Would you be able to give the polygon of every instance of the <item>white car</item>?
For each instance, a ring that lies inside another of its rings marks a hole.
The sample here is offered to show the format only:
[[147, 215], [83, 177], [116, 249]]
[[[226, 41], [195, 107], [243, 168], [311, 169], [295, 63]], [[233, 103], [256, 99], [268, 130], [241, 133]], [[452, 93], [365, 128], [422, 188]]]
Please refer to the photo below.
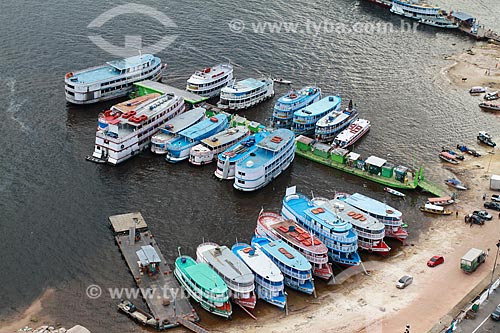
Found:
[[408, 275], [406, 275], [399, 279], [396, 285], [397, 288], [399, 289], [403, 289], [412, 283], [413, 279], [413, 277]]
[[495, 194], [491, 196], [491, 200], [496, 202], [500, 202], [500, 195], [496, 194]]

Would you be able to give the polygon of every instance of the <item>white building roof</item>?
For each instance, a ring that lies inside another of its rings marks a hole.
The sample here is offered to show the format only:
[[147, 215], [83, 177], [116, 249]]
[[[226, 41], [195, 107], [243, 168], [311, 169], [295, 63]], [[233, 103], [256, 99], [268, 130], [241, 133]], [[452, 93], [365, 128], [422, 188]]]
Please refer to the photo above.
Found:
[[384, 159], [375, 156], [371, 156], [367, 158], [365, 162], [370, 165], [372, 165], [378, 167], [382, 167], [387, 161]]

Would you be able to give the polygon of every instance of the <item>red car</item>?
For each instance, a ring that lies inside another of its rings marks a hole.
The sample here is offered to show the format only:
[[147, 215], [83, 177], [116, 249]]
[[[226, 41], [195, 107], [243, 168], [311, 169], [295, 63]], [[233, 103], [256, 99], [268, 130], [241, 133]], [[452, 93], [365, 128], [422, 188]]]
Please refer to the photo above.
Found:
[[427, 262], [427, 266], [432, 267], [438, 266], [439, 265], [443, 263], [444, 263], [444, 257], [442, 256], [434, 256]]

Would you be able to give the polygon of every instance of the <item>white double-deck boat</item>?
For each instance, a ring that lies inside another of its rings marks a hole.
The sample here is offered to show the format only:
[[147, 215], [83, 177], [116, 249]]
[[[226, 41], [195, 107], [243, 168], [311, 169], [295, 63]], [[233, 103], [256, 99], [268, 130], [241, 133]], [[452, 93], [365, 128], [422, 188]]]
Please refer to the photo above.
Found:
[[390, 11], [395, 14], [403, 16], [417, 20], [420, 23], [437, 27], [452, 29], [458, 28], [458, 25], [446, 17], [440, 7], [431, 5], [419, 0], [393, 0]]
[[235, 180], [234, 187], [239, 190], [244, 191], [253, 191], [263, 187], [269, 183], [275, 178], [279, 176], [293, 161], [295, 154], [295, 143], [293, 131], [286, 129], [277, 129], [257, 144], [257, 149], [238, 162], [235, 166]]
[[339, 111], [341, 106], [341, 98], [337, 96], [326, 96], [320, 100], [303, 108], [299, 110], [294, 112], [292, 127], [293, 132], [297, 135], [304, 135], [313, 134], [315, 131], [316, 123], [322, 118], [330, 113], [335, 111]]
[[245, 158], [255, 151], [258, 147], [257, 145], [266, 137], [270, 134], [268, 131], [262, 131], [252, 135], [231, 147], [222, 153], [218, 154], [217, 164], [217, 168], [214, 175], [220, 179], [235, 179], [235, 165], [241, 160]]
[[272, 118], [272, 127], [279, 128], [285, 128], [290, 129], [292, 126], [294, 112], [299, 110], [309, 105], [318, 101], [321, 97], [321, 90], [317, 87], [311, 87], [307, 86], [299, 90], [292, 90], [285, 95], [279, 98], [274, 107]]
[[196, 252], [198, 262], [205, 262], [224, 280], [229, 290], [229, 295], [233, 302], [250, 309], [254, 309], [256, 302], [254, 278], [254, 274], [241, 259], [236, 256], [228, 247], [219, 245], [215, 243], [206, 242], [199, 245]]
[[103, 113], [99, 114], [98, 121], [98, 128], [96, 134], [95, 148], [92, 157], [88, 157], [87, 160], [115, 165], [122, 162], [149, 147], [150, 139], [159, 127], [163, 127], [166, 122], [185, 111], [185, 106], [183, 98], [172, 94], [162, 95], [155, 93], [136, 98], [125, 102], [119, 103]]
[[166, 144], [171, 141], [178, 136], [180, 132], [187, 128], [196, 124], [205, 119], [205, 115], [206, 109], [201, 107], [197, 107], [181, 114], [177, 116], [172, 119], [151, 138], [151, 152], [162, 155], [167, 153]]
[[314, 275], [328, 281], [333, 275], [332, 267], [328, 263], [328, 248], [316, 237], [306, 231], [293, 221], [284, 218], [278, 214], [270, 212], [261, 211], [257, 220], [257, 226], [255, 230], [255, 236], [264, 237], [273, 240], [281, 239], [298, 251], [311, 263]]
[[67, 73], [65, 77], [65, 88], [66, 98], [68, 102], [76, 104], [89, 104], [125, 96], [133, 90], [133, 83], [148, 80], [158, 81], [161, 77], [163, 68], [160, 58], [154, 56], [150, 54], [143, 55], [126, 58], [121, 60], [111, 61], [104, 65], [83, 70]]
[[329, 142], [333, 141], [335, 137], [349, 126], [358, 119], [358, 111], [352, 107], [352, 101], [349, 102], [349, 107], [344, 110], [338, 110], [336, 109], [324, 116], [316, 123], [315, 132], [315, 137], [317, 141], [322, 142]]
[[358, 236], [358, 247], [371, 252], [385, 255], [389, 253], [390, 247], [384, 242], [385, 232], [385, 225], [373, 217], [344, 202], [337, 199], [330, 200], [325, 198], [315, 197], [312, 200], [313, 203], [321, 207], [326, 207], [340, 219], [347, 222], [351, 223]]
[[255, 291], [258, 298], [263, 300], [282, 309], [286, 307], [286, 296], [284, 290], [284, 277], [280, 270], [273, 261], [269, 258], [259, 249], [251, 246], [245, 243], [237, 243], [232, 246], [232, 250], [250, 269], [254, 273], [255, 279]]
[[215, 66], [206, 68], [200, 71], [196, 71], [187, 81], [186, 90], [192, 93], [206, 97], [213, 97], [219, 95], [222, 88], [232, 81], [233, 77], [233, 66], [229, 64], [220, 64]]
[[219, 154], [231, 146], [249, 136], [250, 130], [245, 126], [236, 126], [238, 127], [229, 128], [221, 132], [202, 140], [199, 144], [191, 148], [190, 152], [189, 163], [196, 165], [202, 165], [210, 163], [216, 159]]
[[273, 80], [268, 78], [257, 79], [249, 78], [244, 80], [232, 83], [222, 88], [220, 95], [220, 100], [217, 105], [220, 109], [227, 110], [236, 110], [245, 109], [260, 103], [274, 95], [274, 89]]
[[346, 148], [352, 145], [356, 142], [365, 134], [369, 131], [371, 125], [369, 120], [364, 119], [358, 119], [351, 124], [348, 128], [344, 129], [341, 133], [337, 135], [333, 141], [334, 145], [341, 148]]

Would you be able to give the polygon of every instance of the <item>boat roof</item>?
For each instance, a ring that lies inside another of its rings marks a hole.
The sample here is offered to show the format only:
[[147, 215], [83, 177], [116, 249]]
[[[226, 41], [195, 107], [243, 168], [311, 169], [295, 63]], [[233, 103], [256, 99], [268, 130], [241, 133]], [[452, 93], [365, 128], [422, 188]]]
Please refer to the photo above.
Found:
[[314, 198], [313, 202], [319, 206], [328, 208], [330, 211], [335, 212], [340, 219], [350, 223], [354, 226], [367, 230], [376, 231], [380, 231], [385, 229], [385, 225], [377, 219], [350, 205], [343, 201], [336, 199], [329, 200], [322, 198]]
[[307, 271], [312, 269], [311, 263], [301, 254], [295, 249], [282, 240], [281, 239], [275, 240], [270, 240], [266, 238], [254, 237], [252, 240], [252, 245], [261, 247], [263, 251], [285, 265], [293, 268], [300, 271]]
[[300, 142], [306, 145], [310, 145], [313, 141], [315, 141], [314, 139], [303, 135], [299, 135], [296, 139], [297, 142]]
[[233, 281], [240, 284], [252, 283], [254, 280], [254, 276], [252, 272], [241, 259], [236, 256], [227, 246], [219, 246], [215, 244], [210, 244], [210, 246], [201, 243], [200, 248], [201, 254], [204, 258], [215, 271], [221, 275], [225, 276], [229, 280]]
[[265, 255], [260, 249], [253, 247], [245, 243], [238, 243], [232, 246], [232, 251], [237, 254], [254, 273], [272, 282], [280, 282], [284, 280], [284, 278], [281, 272], [277, 266], [272, 262], [270, 258]]
[[449, 159], [454, 159], [452, 160], [456, 159], [456, 156], [451, 154], [448, 152], [442, 152], [439, 154]]
[[[217, 114], [210, 118], [204, 120], [192, 126], [187, 128], [179, 133], [180, 135], [192, 140], [196, 140], [203, 134], [218, 126], [221, 121], [227, 121], [227, 116], [224, 114]], [[215, 122], [210, 119], [214, 117], [218, 120]]]
[[202, 289], [216, 293], [227, 293], [228, 291], [227, 286], [220, 276], [214, 271], [205, 263], [198, 263], [189, 256], [181, 256], [176, 259], [175, 263], [176, 267], [182, 271], [199, 285]]
[[370, 122], [368, 120], [364, 119], [357, 119], [356, 121], [351, 124], [348, 128], [344, 129], [341, 133], [336, 136], [335, 140], [337, 140], [343, 142], [347, 142], [357, 135], [358, 134], [360, 130], [357, 131], [355, 130], [356, 126], [361, 126], [361, 129], [363, 129], [369, 126], [370, 126]]
[[[219, 154], [218, 157], [221, 160], [225, 160], [226, 156], [230, 156], [229, 158], [229, 162], [238, 161], [244, 158], [257, 149], [257, 144], [267, 136], [270, 134], [268, 131], [261, 131], [250, 136], [232, 146], [225, 151]], [[246, 143], [250, 144], [252, 138], [256, 141], [249, 147], [245, 146]]]
[[187, 81], [188, 83], [195, 84], [199, 84], [213, 81], [217, 79], [226, 73], [229, 73], [233, 71], [233, 66], [230, 64], [219, 64], [212, 67], [204, 68], [206, 69], [196, 71]]
[[229, 128], [221, 132], [204, 139], [200, 141], [210, 147], [216, 147], [224, 145], [237, 139], [245, 136], [250, 130], [245, 126], [236, 126], [238, 127]]
[[281, 104], [292, 104], [314, 97], [317, 93], [321, 91], [320, 88], [312, 86], [307, 86], [297, 90], [292, 90], [278, 99], [276, 105]]
[[346, 109], [342, 110], [334, 110], [329, 113], [321, 118], [317, 123], [316, 125], [320, 127], [327, 126], [332, 126], [338, 124], [340, 124], [346, 121], [346, 119], [350, 117], [352, 113], [357, 112], [356, 110], [349, 110]]
[[198, 104], [209, 99], [206, 97], [202, 96], [189, 92], [185, 90], [179, 89], [169, 85], [150, 80], [146, 80], [140, 82], [134, 83], [134, 86], [145, 88], [147, 91], [156, 92], [162, 94], [168, 94], [168, 93], [183, 97], [186, 102], [190, 104]]
[[471, 261], [472, 261], [475, 259], [485, 251], [479, 249], [473, 248], [471, 248], [462, 258], [462, 260]]
[[425, 204], [424, 208], [426, 209], [439, 211], [443, 211], [444, 209], [444, 207], [436, 205], [431, 204], [429, 203], [430, 204]]
[[433, 5], [423, 2], [419, 1], [417, 2], [410, 0], [411, 1], [397, 0], [393, 0], [394, 4], [395, 3], [406, 5], [411, 7], [420, 8], [434, 9], [439, 10], [440, 8], [441, 7]]
[[312, 104], [294, 112], [294, 116], [298, 116], [305, 117], [319, 115], [326, 113], [338, 107], [341, 102], [341, 98], [338, 96], [330, 96], [325, 97], [318, 101]]
[[366, 164], [372, 165], [378, 167], [382, 167], [386, 162], [387, 164], [387, 160], [374, 156], [369, 156], [365, 161]]
[[273, 81], [267, 78], [256, 79], [252, 78], [248, 78], [243, 80], [234, 82], [223, 88], [222, 87], [222, 92], [228, 93], [232, 93], [236, 95], [240, 93], [242, 94], [249, 91], [260, 88], [266, 85], [271, 82]]
[[452, 200], [452, 197], [450, 196], [444, 196], [446, 197], [429, 198], [428, 199], [429, 202], [431, 203], [446, 202]]
[[352, 160], [354, 161], [359, 159], [361, 155], [358, 153], [353, 152], [349, 152], [348, 156], [347, 154], [348, 159]]
[[153, 246], [149, 245], [145, 245], [147, 246], [141, 246], [140, 250], [136, 251], [136, 253], [142, 265], [144, 266], [148, 265], [152, 263], [161, 263], [161, 260], [159, 256]]
[[402, 213], [394, 208], [386, 204], [366, 196], [359, 193], [356, 193], [344, 199], [344, 203], [345, 202], [350, 205], [362, 210], [379, 216], [383, 216], [397, 218], [401, 218]]
[[258, 216], [258, 221], [265, 229], [272, 229], [281, 238], [287, 239], [291, 243], [299, 247], [306, 249], [311, 252], [320, 254], [328, 251], [326, 245], [305, 230], [292, 220], [288, 220], [278, 214], [270, 212], [263, 212]]
[[88, 83], [97, 82], [112, 78], [118, 76], [125, 75], [120, 71], [127, 68], [131, 68], [145, 63], [149, 61], [154, 61], [161, 62], [160, 58], [154, 56], [150, 54], [145, 54], [141, 56], [136, 56], [119, 60], [110, 61], [103, 65], [87, 69], [76, 71], [70, 81], [73, 82], [84, 83]]
[[308, 216], [312, 220], [316, 222], [329, 230], [332, 230], [340, 233], [348, 231], [352, 229], [352, 225], [348, 222], [340, 219], [339, 216], [334, 213], [328, 208], [324, 207], [320, 207], [316, 205], [305, 210], [304, 214]]
[[192, 125], [201, 119], [205, 116], [206, 109], [201, 107], [197, 107], [181, 114], [168, 121], [163, 130], [168, 133], [175, 134], [183, 130]]
[[[294, 134], [291, 130], [282, 128], [274, 130], [271, 134], [267, 136], [257, 144], [257, 148], [254, 152], [255, 157], [250, 154], [238, 162], [238, 165], [247, 168], [257, 168], [263, 165], [275, 156], [276, 152], [278, 152], [282, 147], [286, 145], [295, 138]], [[278, 142], [275, 138], [277, 137], [283, 139]]]

